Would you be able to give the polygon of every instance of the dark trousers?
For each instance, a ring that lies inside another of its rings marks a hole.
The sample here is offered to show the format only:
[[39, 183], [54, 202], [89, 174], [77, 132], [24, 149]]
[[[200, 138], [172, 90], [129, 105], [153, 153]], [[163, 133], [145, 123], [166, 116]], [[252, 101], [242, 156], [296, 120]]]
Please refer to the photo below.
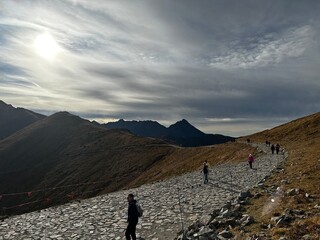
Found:
[[250, 169], [252, 169], [252, 162], [251, 161], [247, 162], [249, 163]]
[[204, 173], [204, 184], [208, 183], [208, 173]]
[[135, 222], [129, 222], [129, 223], [126, 230], [125, 234], [126, 238], [126, 240], [131, 240], [130, 235], [132, 238], [132, 240], [136, 240], [136, 227], [137, 223]]

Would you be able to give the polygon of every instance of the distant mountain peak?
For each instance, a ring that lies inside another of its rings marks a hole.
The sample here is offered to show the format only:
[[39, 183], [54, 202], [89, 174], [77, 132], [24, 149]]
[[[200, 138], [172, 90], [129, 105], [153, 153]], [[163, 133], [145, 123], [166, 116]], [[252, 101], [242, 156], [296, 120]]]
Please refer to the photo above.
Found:
[[185, 119], [182, 119], [182, 120], [176, 122], [175, 124], [180, 124], [193, 126]]
[[106, 124], [102, 124], [106, 127], [110, 129], [115, 128], [122, 129], [126, 129], [130, 131], [130, 132], [139, 136], [158, 138], [163, 139], [171, 143], [175, 143], [184, 146], [196, 146], [209, 145], [213, 144], [222, 143], [233, 139], [232, 137], [224, 136], [220, 135], [206, 134], [201, 131], [188, 122], [185, 118], [171, 125], [167, 128], [156, 121], [148, 120], [140, 120], [126, 121], [121, 119], [115, 122], [110, 122]]
[[170, 126], [169, 125], [168, 131], [169, 129], [169, 134], [170, 136], [179, 137], [201, 137], [205, 135], [205, 133], [204, 133], [195, 127], [191, 124], [185, 119], [183, 119], [181, 120]]

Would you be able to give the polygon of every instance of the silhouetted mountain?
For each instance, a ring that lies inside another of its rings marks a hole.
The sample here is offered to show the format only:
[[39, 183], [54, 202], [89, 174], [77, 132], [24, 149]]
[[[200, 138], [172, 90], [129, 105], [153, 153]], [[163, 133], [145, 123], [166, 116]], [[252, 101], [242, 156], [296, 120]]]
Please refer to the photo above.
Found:
[[106, 124], [102, 124], [105, 126], [110, 129], [126, 129], [138, 136], [153, 137], [160, 138], [166, 136], [168, 132], [167, 128], [164, 126], [155, 121], [149, 121], [151, 120], [143, 121], [125, 121], [122, 119], [118, 120], [120, 121], [114, 122], [110, 122]]
[[170, 126], [169, 126], [167, 135], [168, 137], [181, 138], [195, 138], [204, 137], [206, 134], [196, 128], [190, 124], [187, 120], [183, 119], [184, 120], [179, 121], [174, 124]]
[[46, 116], [21, 108], [15, 108], [11, 105], [7, 104], [4, 102], [0, 100], [0, 140], [5, 138], [27, 126], [45, 117]]
[[222, 135], [212, 134], [206, 134], [201, 131], [193, 126], [186, 120], [184, 119], [175, 123], [167, 128], [155, 121], [125, 121], [122, 119], [116, 122], [111, 122], [103, 125], [110, 129], [127, 129], [134, 134], [139, 136], [159, 138], [171, 143], [187, 147], [203, 146], [223, 143], [234, 140], [234, 138]]

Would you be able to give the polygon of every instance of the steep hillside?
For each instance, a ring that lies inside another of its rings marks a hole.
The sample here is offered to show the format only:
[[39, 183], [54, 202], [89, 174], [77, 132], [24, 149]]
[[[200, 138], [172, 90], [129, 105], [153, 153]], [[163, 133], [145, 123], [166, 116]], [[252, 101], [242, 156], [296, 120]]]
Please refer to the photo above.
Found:
[[[172, 175], [194, 170], [206, 159], [213, 164], [225, 159], [229, 159], [230, 153], [225, 153], [222, 149], [227, 149], [234, 153], [232, 160], [242, 160], [253, 149], [246, 145], [234, 143], [230, 146], [209, 147], [184, 149], [172, 146], [160, 140], [135, 136], [127, 131], [117, 130], [110, 130], [65, 112], [60, 112], [39, 121], [8, 137], [0, 143], [0, 191], [5, 197], [1, 197], [0, 206], [7, 209], [6, 213], [10, 213], [7, 207], [13, 205], [36, 200], [49, 198], [52, 205], [68, 201], [68, 195], [75, 194], [79, 197], [93, 196], [99, 193], [104, 193], [165, 178]], [[22, 212], [44, 207], [42, 203], [14, 209], [14, 212]], [[25, 196], [17, 197], [4, 194], [17, 192], [26, 192]], [[95, 184], [81, 185], [76, 184], [90, 182]], [[32, 192], [31, 196], [26, 196], [28, 192]], [[47, 189], [44, 191], [35, 191], [39, 189]], [[154, 174], [160, 170], [162, 174]], [[63, 187], [71, 185], [67, 188]]]
[[[262, 132], [249, 136], [242, 139], [250, 138], [253, 141], [264, 142], [268, 140], [272, 143], [278, 143], [289, 152], [289, 157], [283, 166], [285, 170], [276, 174], [266, 182], [266, 187], [269, 187], [272, 192], [275, 192], [275, 188], [271, 188], [272, 186], [281, 187], [282, 192], [286, 192], [294, 188], [299, 189], [299, 193], [294, 196], [286, 194], [281, 197], [280, 201], [275, 203], [271, 209], [267, 213], [263, 210], [270, 200], [271, 194], [263, 193], [262, 197], [254, 201], [252, 205], [247, 208], [248, 213], [254, 216], [256, 220], [256, 224], [247, 229], [254, 233], [261, 231], [261, 224], [276, 224], [270, 221], [271, 217], [281, 214], [287, 209], [293, 209], [302, 210], [307, 219], [303, 219], [295, 218], [294, 221], [286, 226], [280, 225], [269, 230], [269, 234], [272, 235], [273, 239], [277, 239], [281, 236], [285, 235], [291, 239], [302, 239], [303, 235], [307, 234], [311, 234], [312, 239], [318, 239], [320, 236], [320, 218], [319, 209], [315, 208], [315, 205], [320, 203], [320, 189], [319, 187], [320, 177], [320, 112]], [[312, 197], [306, 197], [306, 193]]]
[[11, 105], [9, 105], [4, 102], [0, 100], [0, 140], [5, 138], [17, 131], [45, 117], [43, 115], [21, 108], [15, 108]]
[[216, 134], [206, 134], [201, 131], [192, 125], [186, 120], [184, 119], [173, 124], [167, 128], [155, 121], [125, 121], [122, 119], [116, 122], [112, 122], [102, 125], [110, 129], [126, 129], [139, 136], [160, 138], [166, 141], [180, 146], [189, 147], [206, 146], [208, 145], [219, 144], [234, 140], [234, 138], [222, 135]]

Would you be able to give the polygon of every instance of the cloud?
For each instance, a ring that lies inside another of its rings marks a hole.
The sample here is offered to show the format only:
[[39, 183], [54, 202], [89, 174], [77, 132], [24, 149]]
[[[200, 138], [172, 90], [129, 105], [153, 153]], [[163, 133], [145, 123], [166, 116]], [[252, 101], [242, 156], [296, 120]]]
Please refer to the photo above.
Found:
[[312, 44], [313, 32], [311, 27], [307, 25], [299, 28], [286, 30], [286, 32], [278, 36], [275, 34], [268, 34], [262, 37], [254, 37], [240, 41], [232, 42], [226, 53], [222, 56], [218, 56], [214, 57], [209, 65], [213, 67], [225, 69], [236, 68], [246, 68], [261, 67], [278, 64], [287, 58], [301, 56], [308, 47]]
[[[95, 0], [35, 1], [15, 1], [5, 0], [0, 3], [0, 94], [4, 101], [19, 106], [45, 112], [67, 110], [94, 119], [151, 119], [170, 124], [178, 119], [185, 118], [209, 132], [229, 133], [239, 135], [266, 128], [283, 121], [318, 111], [320, 86], [319, 80], [320, 48], [319, 40], [320, 28], [318, 13], [320, 6], [319, 1], [268, 1], [258, 4], [254, 1], [204, 1], [200, 4], [194, 1], [112, 1]], [[61, 49], [54, 59], [46, 60], [37, 54], [34, 44], [35, 39], [44, 32], [53, 37]]]

